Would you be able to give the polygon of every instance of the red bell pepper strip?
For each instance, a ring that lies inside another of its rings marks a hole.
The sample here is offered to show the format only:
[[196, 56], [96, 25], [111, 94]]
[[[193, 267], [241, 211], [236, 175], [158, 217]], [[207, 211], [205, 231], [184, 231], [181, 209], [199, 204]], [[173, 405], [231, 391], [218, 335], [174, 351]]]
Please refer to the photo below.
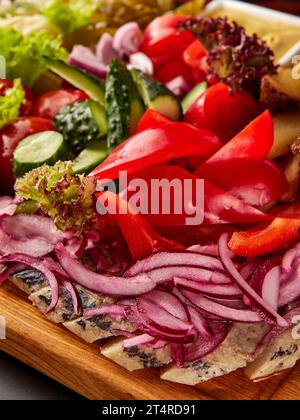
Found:
[[[155, 227], [157, 231], [165, 237], [170, 239], [175, 240], [185, 245], [186, 248], [192, 246], [196, 244], [206, 245], [207, 244], [211, 245], [212, 244], [218, 243], [220, 236], [225, 233], [232, 235], [237, 229], [237, 225], [225, 224], [227, 225], [211, 225], [189, 226], [159, 226]], [[244, 227], [239, 225], [238, 229], [242, 229]]]
[[212, 162], [222, 161], [236, 159], [243, 159], [243, 158], [255, 160], [266, 159], [273, 145], [274, 139], [274, 129], [272, 117], [269, 111], [266, 111], [253, 121], [242, 131], [221, 149], [204, 165], [208, 165]]
[[140, 215], [136, 213], [134, 209], [132, 209], [128, 203], [116, 195], [110, 192], [105, 192], [97, 196], [97, 199], [101, 201], [104, 205], [108, 200], [116, 211], [114, 216], [121, 230], [130, 250], [133, 260], [136, 261], [141, 260], [156, 252], [167, 251], [182, 250], [185, 248], [176, 242], [165, 238], [155, 231], [149, 223]]
[[[178, 167], [159, 165], [134, 174], [128, 177], [128, 181], [135, 179], [141, 179], [147, 182], [148, 197], [144, 197], [144, 202], [153, 203], [158, 197], [152, 195], [151, 185], [153, 180], [164, 180], [180, 182], [182, 192], [187, 195], [182, 195], [182, 207], [183, 211], [179, 215], [173, 210], [178, 207], [179, 197], [170, 190], [170, 214], [163, 214], [162, 210], [159, 214], [154, 214], [150, 211], [143, 216], [150, 222], [152, 226], [185, 226], [187, 223], [187, 219], [199, 215], [204, 205], [205, 214], [204, 225], [232, 224], [258, 223], [270, 220], [270, 216], [263, 213], [251, 206], [246, 204], [239, 199], [227, 193], [207, 182], [204, 185], [204, 204], [201, 200], [199, 189], [199, 179], [195, 176]], [[128, 190], [121, 193], [121, 197], [125, 197], [129, 201], [136, 193]], [[198, 213], [196, 214], [195, 205], [201, 206], [200, 210], [197, 206]], [[185, 180], [189, 180], [189, 184], [184, 184]], [[158, 208], [162, 208], [161, 201]], [[185, 190], [189, 187], [189, 191]], [[185, 203], [184, 197], [187, 199]]]
[[[282, 212], [268, 225], [262, 225], [254, 229], [243, 232], [236, 232], [233, 234], [229, 244], [230, 249], [237, 255], [250, 258], [255, 257], [264, 256], [278, 251], [287, 246], [292, 244], [300, 239], [299, 228], [300, 230], [300, 204], [296, 204]], [[295, 218], [291, 218], [293, 214]]]
[[227, 142], [239, 133], [249, 123], [260, 114], [261, 110], [260, 105], [248, 92], [238, 92], [231, 94], [228, 87], [223, 83], [218, 83], [206, 90], [190, 108], [186, 113], [184, 120], [189, 123], [199, 128], [205, 129], [214, 132], [223, 142]]
[[195, 175], [199, 177], [203, 177], [208, 181], [231, 194], [243, 200], [252, 206], [263, 207], [281, 198], [288, 190], [288, 183], [283, 171], [276, 163], [268, 160], [263, 160], [257, 161], [245, 159], [234, 159], [232, 160], [211, 162], [208, 166], [204, 165], [196, 171]]
[[139, 133], [146, 130], [164, 127], [169, 124], [173, 122], [173, 121], [169, 119], [160, 113], [152, 109], [148, 109], [140, 121], [138, 125], [137, 132]]
[[197, 129], [184, 123], [173, 123], [158, 129], [148, 130], [135, 135], [115, 149], [111, 155], [90, 174], [100, 179], [109, 179], [113, 180], [119, 178], [120, 171], [127, 171], [128, 174], [133, 173], [152, 166], [167, 162], [173, 159], [193, 155], [202, 156], [208, 159], [220, 149], [221, 143], [215, 135], [206, 131]]

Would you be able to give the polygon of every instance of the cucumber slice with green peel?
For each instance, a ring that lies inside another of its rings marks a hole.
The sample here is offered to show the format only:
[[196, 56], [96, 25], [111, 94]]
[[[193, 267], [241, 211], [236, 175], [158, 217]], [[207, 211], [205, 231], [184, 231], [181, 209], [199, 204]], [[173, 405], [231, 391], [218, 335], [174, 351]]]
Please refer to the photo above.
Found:
[[191, 90], [185, 97], [182, 101], [182, 104], [183, 112], [186, 113], [190, 107], [194, 104], [201, 95], [207, 90], [208, 86], [207, 82], [202, 82]]
[[99, 129], [99, 133], [100, 137], [102, 137], [106, 135], [108, 131], [108, 127], [107, 116], [106, 110], [97, 102], [93, 100], [89, 100], [88, 103], [93, 117]]
[[104, 107], [106, 106], [105, 101], [105, 89], [104, 84], [100, 80], [86, 72], [82, 70], [72, 66], [62, 61], [47, 59], [48, 64], [50, 70], [75, 87], [85, 92], [89, 97], [97, 102]]
[[76, 155], [86, 148], [90, 141], [99, 140], [107, 134], [107, 118], [105, 109], [94, 100], [87, 100], [83, 101], [79, 101], [63, 108], [55, 117], [54, 121], [57, 129], [63, 136], [67, 145]]
[[73, 170], [75, 174], [87, 174], [89, 173], [105, 160], [108, 155], [107, 140], [99, 140], [91, 142], [86, 149], [84, 149], [74, 161]]
[[21, 177], [28, 172], [43, 165], [44, 164], [53, 165], [60, 160], [65, 160], [69, 158], [70, 154], [66, 148], [63, 136], [59, 133], [54, 131], [47, 131], [36, 134], [30, 136], [21, 141], [14, 152], [13, 167], [16, 178]]
[[137, 127], [138, 124], [145, 111], [143, 101], [133, 80], [131, 74], [123, 64], [117, 60], [113, 60], [111, 64], [106, 84], [106, 96], [108, 120], [108, 148], [111, 151], [125, 140], [126, 140], [132, 135], [136, 133]]
[[182, 119], [182, 109], [181, 104], [178, 98], [165, 86], [156, 80], [140, 71], [135, 69], [134, 68], [131, 72], [140, 94], [143, 99], [145, 104], [148, 109], [152, 109], [159, 112], [163, 115], [175, 121], [178, 121]]

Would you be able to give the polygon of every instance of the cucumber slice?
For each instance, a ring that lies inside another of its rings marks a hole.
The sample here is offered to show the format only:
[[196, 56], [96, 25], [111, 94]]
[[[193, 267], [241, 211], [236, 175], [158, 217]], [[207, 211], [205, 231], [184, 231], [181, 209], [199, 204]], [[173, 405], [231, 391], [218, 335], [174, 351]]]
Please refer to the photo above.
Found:
[[48, 64], [50, 70], [75, 87], [85, 92], [89, 97], [97, 102], [105, 108], [105, 88], [103, 83], [98, 79], [86, 72], [75, 67], [71, 66], [66, 63], [62, 61], [47, 59]]
[[103, 140], [97, 140], [90, 143], [86, 149], [84, 149], [74, 161], [73, 170], [75, 174], [87, 174], [89, 173], [105, 160], [108, 154], [107, 145], [107, 139]]
[[63, 136], [60, 133], [52, 131], [47, 131], [36, 134], [30, 136], [21, 141], [15, 150], [13, 162], [14, 173], [16, 178], [21, 177], [26, 173], [45, 164], [53, 165], [60, 160], [65, 160], [70, 156], [66, 149]]
[[99, 133], [100, 137], [102, 137], [106, 135], [108, 131], [108, 126], [106, 110], [97, 102], [93, 100], [89, 100], [89, 102], [88, 103], [93, 117], [99, 129]]
[[182, 102], [183, 113], [184, 112], [185, 114], [188, 110], [196, 101], [202, 94], [203, 93], [207, 90], [208, 86], [207, 82], [202, 82], [202, 83], [193, 88], [185, 97]]
[[178, 121], [182, 119], [182, 111], [181, 104], [178, 98], [166, 87], [162, 84], [151, 77], [146, 75], [139, 70], [133, 69], [131, 72], [140, 94], [143, 99], [145, 104], [148, 109], [153, 109], [159, 112], [163, 115], [175, 121]]
[[108, 120], [108, 146], [109, 150], [112, 150], [132, 135], [136, 133], [137, 125], [145, 111], [143, 101], [133, 80], [131, 74], [123, 64], [117, 60], [113, 60], [111, 64], [106, 84], [106, 96]]
[[76, 155], [87, 147], [87, 146], [91, 141], [98, 140], [107, 134], [107, 118], [105, 109], [97, 102], [93, 100], [86, 100], [84, 101], [80, 101], [63, 108], [56, 116], [54, 120], [56, 126], [58, 130], [63, 136], [67, 145]]

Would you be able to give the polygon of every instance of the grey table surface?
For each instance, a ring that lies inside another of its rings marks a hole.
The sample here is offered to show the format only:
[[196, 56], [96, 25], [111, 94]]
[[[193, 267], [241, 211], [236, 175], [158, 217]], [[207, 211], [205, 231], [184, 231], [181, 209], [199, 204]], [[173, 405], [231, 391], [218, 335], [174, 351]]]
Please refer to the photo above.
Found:
[[61, 385], [19, 362], [0, 351], [0, 400], [76, 400], [81, 399], [81, 397]]

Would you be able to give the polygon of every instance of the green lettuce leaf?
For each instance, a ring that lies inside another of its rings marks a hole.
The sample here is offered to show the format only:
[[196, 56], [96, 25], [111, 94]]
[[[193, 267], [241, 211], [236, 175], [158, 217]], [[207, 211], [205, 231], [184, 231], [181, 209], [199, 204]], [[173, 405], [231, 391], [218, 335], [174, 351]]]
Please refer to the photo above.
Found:
[[91, 22], [93, 15], [96, 10], [97, 6], [95, 0], [71, 0], [67, 1], [57, 0], [51, 0], [47, 3], [43, 13], [48, 18], [48, 22], [56, 26], [65, 34], [71, 33], [76, 31], [89, 25]]
[[[20, 79], [16, 79], [12, 88], [7, 90], [5, 96], [0, 96], [0, 128], [1, 128], [11, 121], [18, 117], [19, 115], [21, 105], [24, 103], [25, 97], [25, 93], [22, 86]], [[0, 82], [0, 88], [1, 86], [1, 80]]]
[[73, 166], [72, 162], [58, 162], [52, 167], [45, 165], [28, 173], [22, 178], [18, 179], [15, 187], [17, 196], [36, 202], [41, 210], [53, 219], [57, 227], [61, 230], [72, 229], [79, 235], [85, 230], [94, 229], [97, 220], [97, 216], [94, 195], [96, 189], [96, 180], [92, 177], [87, 177], [73, 174]]
[[11, 28], [0, 28], [0, 55], [3, 56], [6, 62], [6, 68], [7, 78], [10, 79], [21, 78], [23, 83], [28, 86], [32, 86], [38, 78], [47, 68], [47, 61], [44, 57], [50, 57], [54, 59], [66, 60], [68, 55], [66, 50], [62, 46], [62, 39], [60, 36], [54, 37], [45, 32], [35, 32], [30, 34], [25, 37], [19, 32]]

